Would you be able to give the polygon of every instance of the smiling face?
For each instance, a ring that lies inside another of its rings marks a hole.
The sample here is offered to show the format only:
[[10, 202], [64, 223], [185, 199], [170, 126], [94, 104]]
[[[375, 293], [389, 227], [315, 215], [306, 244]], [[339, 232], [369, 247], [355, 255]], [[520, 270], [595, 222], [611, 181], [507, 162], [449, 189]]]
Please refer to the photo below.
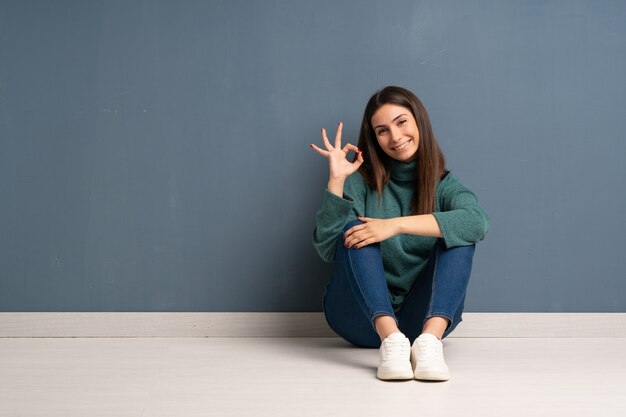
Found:
[[381, 148], [387, 155], [396, 160], [403, 162], [409, 162], [413, 160], [417, 157], [417, 151], [419, 147], [419, 133], [416, 121], [410, 109], [400, 106], [392, 104], [384, 104], [372, 115], [371, 122], [376, 138]]

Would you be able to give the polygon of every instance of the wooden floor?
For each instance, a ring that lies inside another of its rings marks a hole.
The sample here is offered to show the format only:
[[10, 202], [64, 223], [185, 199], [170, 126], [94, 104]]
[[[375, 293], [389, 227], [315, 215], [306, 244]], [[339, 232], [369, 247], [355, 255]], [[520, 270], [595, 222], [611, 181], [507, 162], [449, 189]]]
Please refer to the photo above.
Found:
[[451, 381], [439, 383], [413, 381], [385, 382], [375, 379], [378, 350], [354, 348], [339, 339], [319, 338], [5, 338], [0, 340], [0, 416], [81, 416], [162, 416], [173, 417], [196, 416], [334, 416], [525, 416], [626, 416], [626, 338], [449, 338], [444, 341], [444, 352], [451, 371]]

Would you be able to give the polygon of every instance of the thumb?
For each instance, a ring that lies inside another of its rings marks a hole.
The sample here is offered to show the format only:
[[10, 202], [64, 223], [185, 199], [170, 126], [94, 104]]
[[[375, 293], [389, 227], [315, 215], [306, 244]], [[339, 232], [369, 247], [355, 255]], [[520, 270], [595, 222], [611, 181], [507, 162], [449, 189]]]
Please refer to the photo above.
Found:
[[357, 159], [352, 164], [358, 168], [364, 162], [363, 153], [364, 152], [360, 151], [357, 154]]

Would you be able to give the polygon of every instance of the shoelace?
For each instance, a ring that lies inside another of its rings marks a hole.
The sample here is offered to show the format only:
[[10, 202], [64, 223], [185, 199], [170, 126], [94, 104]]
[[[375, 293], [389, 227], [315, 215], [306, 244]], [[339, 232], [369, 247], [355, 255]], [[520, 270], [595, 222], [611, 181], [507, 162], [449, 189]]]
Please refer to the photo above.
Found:
[[428, 342], [426, 343], [422, 343], [418, 342], [417, 344], [419, 357], [426, 360], [437, 359], [441, 358], [442, 354], [442, 347], [440, 343], [432, 343]]
[[385, 358], [389, 359], [396, 357], [404, 358], [407, 354], [407, 345], [404, 340], [386, 340], [384, 344], [384, 348]]

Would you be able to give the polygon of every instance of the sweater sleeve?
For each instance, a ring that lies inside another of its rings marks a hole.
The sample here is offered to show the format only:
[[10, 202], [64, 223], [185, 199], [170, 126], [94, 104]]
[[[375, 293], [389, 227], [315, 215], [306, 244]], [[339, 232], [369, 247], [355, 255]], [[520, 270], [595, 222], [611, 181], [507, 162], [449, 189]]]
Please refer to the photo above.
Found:
[[439, 225], [447, 248], [459, 246], [465, 246], [473, 244], [484, 239], [489, 229], [489, 218], [487, 213], [479, 204], [476, 195], [459, 181], [457, 177], [450, 172], [447, 177], [438, 184], [440, 188], [439, 193], [440, 211], [432, 213]]
[[313, 245], [322, 259], [326, 262], [332, 262], [334, 258], [337, 241], [338, 237], [346, 223], [357, 218], [360, 215], [364, 215], [364, 205], [365, 193], [361, 178], [357, 171], [347, 179], [344, 185], [343, 199], [331, 192], [326, 187], [324, 194], [322, 205], [316, 215], [316, 224], [313, 233]]

